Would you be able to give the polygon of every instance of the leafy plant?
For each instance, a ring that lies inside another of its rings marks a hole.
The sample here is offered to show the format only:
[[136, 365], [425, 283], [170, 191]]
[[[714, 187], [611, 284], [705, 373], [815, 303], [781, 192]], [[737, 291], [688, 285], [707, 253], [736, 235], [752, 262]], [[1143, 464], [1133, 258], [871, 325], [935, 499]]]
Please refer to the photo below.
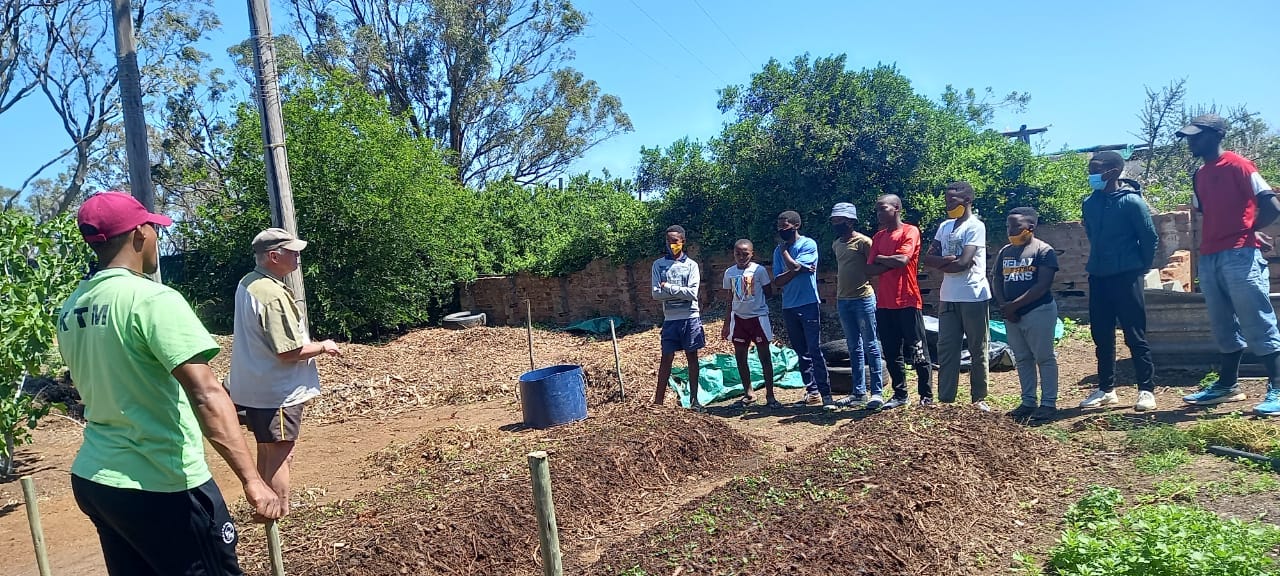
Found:
[[0, 300], [5, 304], [0, 309], [0, 434], [4, 441], [0, 448], [0, 476], [12, 473], [14, 448], [31, 442], [30, 431], [51, 407], [21, 393], [25, 375], [41, 373], [46, 357], [52, 350], [56, 328], [55, 317], [59, 307], [71, 293], [87, 269], [89, 250], [81, 239], [73, 215], [66, 214], [39, 225], [30, 215], [16, 211], [0, 211], [0, 260], [5, 274], [0, 281]]
[[1068, 508], [1064, 518], [1069, 525], [1078, 527], [1115, 518], [1117, 514], [1117, 508], [1122, 505], [1124, 500], [1119, 490], [1111, 487], [1091, 485], [1086, 495]]
[[1235, 519], [1224, 519], [1211, 512], [1190, 506], [1167, 504], [1137, 507], [1121, 515], [1115, 513], [1116, 499], [1107, 496], [1097, 505], [1083, 506], [1079, 508], [1106, 512], [1068, 520], [1069, 525], [1052, 550], [1048, 566], [1062, 576], [1138, 576], [1143, 575], [1258, 576], [1273, 574], [1278, 564], [1269, 552], [1280, 543], [1280, 527], [1261, 523], [1245, 523]]
[[1198, 387], [1203, 390], [1207, 388], [1218, 381], [1220, 375], [1215, 371], [1208, 371], [1198, 383]]
[[1067, 339], [1087, 342], [1091, 340], [1091, 334], [1087, 326], [1072, 318], [1063, 316], [1062, 320], [1064, 329], [1064, 337]]

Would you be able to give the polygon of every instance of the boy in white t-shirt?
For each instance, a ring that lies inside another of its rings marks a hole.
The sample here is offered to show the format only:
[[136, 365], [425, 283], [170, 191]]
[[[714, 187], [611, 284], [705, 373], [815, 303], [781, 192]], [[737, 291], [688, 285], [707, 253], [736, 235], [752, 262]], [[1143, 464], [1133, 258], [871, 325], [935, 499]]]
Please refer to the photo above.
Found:
[[938, 350], [939, 377], [938, 394], [940, 402], [949, 403], [955, 402], [958, 389], [962, 340], [966, 340], [971, 359], [970, 378], [972, 404], [980, 410], [991, 411], [986, 401], [987, 393], [989, 326], [989, 303], [991, 293], [986, 273], [986, 226], [971, 212], [975, 193], [968, 182], [953, 182], [946, 187], [945, 198], [948, 218], [940, 227], [927, 253], [922, 259], [925, 265], [944, 272], [940, 295]]
[[730, 267], [724, 272], [723, 288], [729, 291], [732, 302], [732, 310], [722, 329], [721, 338], [731, 339], [734, 345], [736, 361], [740, 378], [743, 384], [744, 394], [741, 404], [745, 406], [754, 403], [748, 364], [748, 352], [752, 344], [755, 345], [762, 368], [765, 385], [767, 406], [774, 409], [783, 407], [775, 398], [773, 384], [773, 370], [770, 351], [770, 343], [773, 337], [769, 320], [769, 310], [766, 298], [771, 279], [768, 270], [763, 266], [753, 261], [754, 251], [752, 241], [742, 238], [735, 243], [734, 254], [736, 265]]

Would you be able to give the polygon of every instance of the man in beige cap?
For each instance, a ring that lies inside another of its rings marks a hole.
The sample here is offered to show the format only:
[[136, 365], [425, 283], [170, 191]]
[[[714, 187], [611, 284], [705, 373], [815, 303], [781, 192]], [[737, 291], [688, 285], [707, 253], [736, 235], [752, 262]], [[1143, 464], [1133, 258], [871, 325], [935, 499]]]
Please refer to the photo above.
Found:
[[241, 280], [236, 291], [231, 373], [228, 386], [232, 399], [240, 410], [244, 411], [246, 420], [258, 443], [257, 466], [259, 472], [279, 496], [287, 511], [289, 498], [289, 463], [298, 436], [305, 402], [321, 394], [315, 358], [324, 354], [341, 355], [338, 347], [331, 339], [316, 343], [310, 341], [293, 294], [282, 281], [284, 277], [299, 267], [301, 252], [308, 244], [281, 228], [268, 228], [253, 238], [252, 246], [256, 260], [256, 268]]

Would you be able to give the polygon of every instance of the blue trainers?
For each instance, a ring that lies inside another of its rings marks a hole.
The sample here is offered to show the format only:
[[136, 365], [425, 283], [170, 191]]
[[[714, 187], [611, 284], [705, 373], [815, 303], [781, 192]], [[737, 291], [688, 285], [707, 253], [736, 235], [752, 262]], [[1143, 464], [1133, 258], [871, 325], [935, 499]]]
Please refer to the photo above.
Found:
[[1244, 393], [1240, 392], [1237, 386], [1233, 386], [1226, 388], [1219, 387], [1217, 382], [1198, 392], [1184, 396], [1183, 401], [1189, 404], [1198, 405], [1211, 405], [1228, 402], [1244, 400], [1246, 397]]
[[1255, 412], [1262, 416], [1280, 416], [1280, 387], [1270, 387], [1263, 402], [1254, 407]]

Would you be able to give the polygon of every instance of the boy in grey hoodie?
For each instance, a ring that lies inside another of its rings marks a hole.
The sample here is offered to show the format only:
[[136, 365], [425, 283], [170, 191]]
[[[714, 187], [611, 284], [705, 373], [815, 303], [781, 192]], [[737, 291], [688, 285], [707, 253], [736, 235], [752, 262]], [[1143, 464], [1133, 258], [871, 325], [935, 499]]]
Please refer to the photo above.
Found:
[[653, 263], [651, 271], [651, 294], [654, 299], [663, 302], [664, 322], [661, 331], [661, 357], [654, 403], [659, 405], [663, 404], [676, 351], [684, 351], [688, 363], [691, 409], [699, 411], [705, 410], [698, 400], [699, 379], [698, 351], [705, 346], [705, 334], [700, 320], [698, 297], [700, 286], [699, 265], [684, 253], [685, 231], [680, 225], [672, 225], [665, 232], [666, 254]]

